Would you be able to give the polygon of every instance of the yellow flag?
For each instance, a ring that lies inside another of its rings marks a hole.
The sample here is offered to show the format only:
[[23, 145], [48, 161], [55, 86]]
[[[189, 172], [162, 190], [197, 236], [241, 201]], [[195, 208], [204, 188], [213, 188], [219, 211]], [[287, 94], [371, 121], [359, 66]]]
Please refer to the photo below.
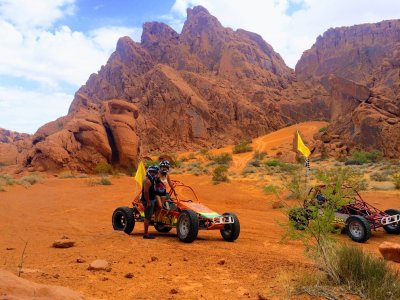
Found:
[[309, 149], [303, 142], [300, 136], [298, 130], [297, 133], [297, 150], [300, 152], [307, 158], [311, 153]]
[[138, 183], [140, 186], [141, 187], [142, 187], [144, 179], [146, 175], [146, 171], [144, 166], [143, 161], [140, 161], [134, 178]]

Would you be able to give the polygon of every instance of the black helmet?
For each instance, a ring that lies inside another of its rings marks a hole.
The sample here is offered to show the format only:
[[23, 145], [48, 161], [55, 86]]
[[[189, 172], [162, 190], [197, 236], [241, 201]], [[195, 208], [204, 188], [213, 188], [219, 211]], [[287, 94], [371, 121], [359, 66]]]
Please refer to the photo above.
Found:
[[163, 160], [159, 165], [160, 168], [165, 167], [170, 168], [170, 164], [168, 160]]
[[155, 172], [158, 173], [159, 171], [159, 167], [156, 165], [152, 165], [148, 167], [147, 170], [147, 175], [151, 176], [152, 177], [150, 174], [151, 172]]

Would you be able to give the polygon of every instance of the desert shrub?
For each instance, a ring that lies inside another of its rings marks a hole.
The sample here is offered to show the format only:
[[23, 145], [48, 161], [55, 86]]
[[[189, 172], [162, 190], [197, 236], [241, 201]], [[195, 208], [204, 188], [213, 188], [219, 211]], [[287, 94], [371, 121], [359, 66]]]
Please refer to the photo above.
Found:
[[324, 184], [333, 185], [336, 187], [340, 187], [343, 185], [347, 185], [352, 187], [357, 190], [362, 190], [366, 189], [367, 181], [363, 178], [363, 174], [354, 170], [353, 168], [349, 167], [335, 167], [330, 169], [318, 170], [316, 172], [316, 177], [320, 183]]
[[213, 175], [212, 180], [214, 184], [218, 184], [220, 182], [228, 182], [229, 180], [227, 175], [228, 169], [229, 168], [225, 165], [218, 165], [213, 171]]
[[110, 179], [106, 176], [102, 176], [99, 180], [99, 178], [89, 178], [89, 180], [87, 182], [88, 186], [106, 185], [112, 185], [112, 183]]
[[75, 178], [76, 177], [72, 174], [73, 173], [69, 171], [65, 171], [61, 173], [58, 176], [58, 178], [63, 179], [71, 178]]
[[319, 130], [319, 132], [326, 132], [328, 128], [327, 126], [323, 126], [325, 127], [321, 127]]
[[183, 156], [180, 158], [181, 162], [185, 162], [189, 160], [190, 159], [186, 156]]
[[400, 189], [400, 173], [393, 175], [393, 182], [395, 186], [395, 189]]
[[228, 153], [222, 153], [218, 155], [213, 155], [209, 156], [209, 159], [213, 161], [218, 164], [223, 165], [229, 165], [232, 160], [232, 155]]
[[345, 163], [346, 167], [348, 165], [361, 165], [364, 163], [358, 160], [352, 159], [348, 159], [350, 160], [346, 160]]
[[247, 165], [242, 171], [242, 175], [252, 174], [256, 173], [257, 170], [256, 167], [249, 165]]
[[200, 150], [199, 153], [204, 156], [206, 156], [208, 153], [208, 149], [204, 148]]
[[110, 179], [106, 176], [102, 176], [100, 180], [99, 179], [99, 184], [102, 185], [112, 185], [112, 183]]
[[248, 152], [252, 151], [251, 141], [247, 140], [244, 140], [238, 143], [238, 144], [234, 146], [232, 152], [235, 154]]
[[276, 159], [271, 159], [273, 160], [269, 160], [265, 162], [265, 165], [270, 167], [274, 167], [279, 166], [283, 164], [282, 162]]
[[362, 249], [353, 247], [343, 246], [338, 248], [335, 254], [336, 265], [337, 266], [336, 271], [340, 279], [340, 283], [350, 286], [352, 289], [357, 291], [360, 295], [364, 295], [368, 299], [381, 300], [388, 299], [400, 299], [400, 283], [398, 274], [391, 270], [383, 259], [365, 253]]
[[263, 189], [264, 193], [268, 194], [272, 194], [270, 193], [274, 194], [277, 193], [278, 189], [278, 187], [274, 185], [267, 185], [263, 187]]
[[3, 183], [5, 185], [11, 185], [15, 184], [15, 180], [14, 179], [11, 175], [7, 174], [0, 174], [0, 183]]
[[381, 154], [379, 151], [375, 150], [370, 152], [366, 151], [356, 151], [358, 150], [351, 152], [351, 159], [346, 161], [344, 165], [361, 165], [370, 162], [376, 162], [381, 158]]
[[261, 166], [260, 160], [256, 159], [251, 159], [248, 163], [249, 166], [257, 167], [257, 168]]
[[80, 174], [76, 177], [81, 178], [88, 178], [89, 176], [87, 174], [83, 173]]
[[171, 162], [169, 163], [171, 163], [171, 167], [175, 168], [179, 168], [182, 167], [182, 161], [177, 159], [176, 159]]
[[188, 157], [190, 161], [191, 160], [196, 159], [196, 157], [195, 153], [190, 153]]
[[112, 166], [109, 163], [105, 162], [100, 162], [95, 166], [94, 173], [99, 174], [111, 174], [112, 170]]
[[7, 190], [2, 186], [4, 185], [0, 184], [0, 192], [4, 192]]
[[288, 199], [298, 199], [300, 200], [305, 199], [309, 189], [306, 176], [305, 176], [299, 172], [291, 172], [288, 177], [284, 177], [284, 184], [283, 182], [284, 187], [288, 190], [289, 194], [287, 196]]
[[379, 182], [388, 181], [389, 179], [389, 177], [387, 173], [383, 172], [372, 172], [370, 176], [371, 180], [377, 181]]
[[260, 160], [262, 160], [268, 155], [267, 152], [263, 151], [255, 151], [253, 157], [253, 159], [258, 160], [262, 161]]
[[18, 182], [21, 185], [25, 187], [28, 187], [35, 184], [40, 182], [41, 181], [41, 177], [39, 175], [35, 174], [30, 174], [32, 175], [25, 176], [21, 178]]

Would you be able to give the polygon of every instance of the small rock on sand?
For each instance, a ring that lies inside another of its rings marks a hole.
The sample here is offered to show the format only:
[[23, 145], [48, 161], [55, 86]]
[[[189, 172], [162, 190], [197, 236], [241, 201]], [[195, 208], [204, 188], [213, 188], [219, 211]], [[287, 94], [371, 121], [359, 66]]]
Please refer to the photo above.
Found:
[[54, 241], [52, 246], [55, 248], [69, 248], [74, 246], [75, 244], [76, 243], [72, 240], [67, 238], [62, 237], [64, 238], [57, 240]]
[[110, 272], [111, 270], [111, 268], [109, 262], [105, 260], [104, 260], [99, 259], [94, 261], [89, 265], [88, 270], [93, 271], [105, 271]]
[[388, 242], [382, 242], [384, 243], [380, 244], [379, 249], [380, 253], [381, 253], [385, 260], [388, 260], [396, 262], [400, 262], [400, 244], [396, 243]]

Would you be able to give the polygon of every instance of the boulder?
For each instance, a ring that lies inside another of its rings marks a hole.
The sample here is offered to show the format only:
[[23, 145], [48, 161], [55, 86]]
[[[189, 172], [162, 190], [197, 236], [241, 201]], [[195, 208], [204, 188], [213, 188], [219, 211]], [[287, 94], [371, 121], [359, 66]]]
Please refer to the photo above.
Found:
[[109, 262], [105, 260], [99, 259], [98, 259], [89, 264], [88, 270], [93, 271], [105, 271], [110, 272], [112, 268], [111, 267]]
[[15, 299], [26, 300], [30, 299], [41, 300], [46, 300], [50, 299], [59, 300], [82, 300], [89, 299], [80, 293], [64, 287], [41, 284], [38, 284], [33, 282], [17, 276], [9, 272], [0, 269], [0, 292], [1, 290], [0, 299]]
[[400, 263], [400, 244], [396, 243], [388, 242], [383, 242], [383, 243], [379, 245], [379, 250], [382, 255], [386, 261], [387, 260], [392, 261]]
[[55, 248], [69, 248], [74, 246], [75, 244], [76, 243], [72, 240], [68, 238], [64, 238], [56, 240], [55, 240], [52, 245]]

